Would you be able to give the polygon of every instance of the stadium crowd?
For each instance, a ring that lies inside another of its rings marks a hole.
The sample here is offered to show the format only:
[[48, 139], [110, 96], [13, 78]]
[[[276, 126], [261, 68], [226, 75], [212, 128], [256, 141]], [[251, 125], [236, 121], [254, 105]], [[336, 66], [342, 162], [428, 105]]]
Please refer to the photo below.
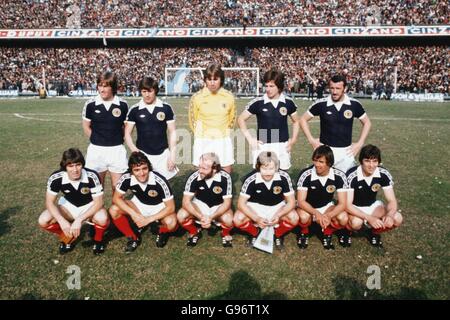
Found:
[[[33, 91], [37, 80], [41, 78], [43, 69], [45, 69], [48, 88], [55, 90], [60, 94], [66, 94], [71, 90], [96, 90], [95, 78], [102, 70], [113, 69], [119, 76], [120, 81], [119, 92], [134, 92], [138, 80], [146, 74], [160, 80], [163, 85], [165, 67], [206, 67], [212, 60], [226, 67], [257, 67], [264, 71], [272, 67], [280, 68], [287, 75], [288, 91], [295, 93], [306, 93], [309, 82], [326, 79], [329, 74], [340, 72], [347, 75], [350, 91], [354, 93], [372, 94], [378, 90], [393, 91], [395, 70], [397, 70], [397, 92], [413, 92], [417, 93], [434, 92], [449, 94], [450, 47], [442, 46], [429, 46], [425, 47], [331, 47], [271, 48], [267, 47], [249, 48], [242, 50], [223, 48], [212, 50], [205, 48], [156, 48], [80, 49], [42, 48], [25, 49], [21, 48], [0, 48], [0, 89], [6, 90]], [[248, 93], [253, 92], [251, 73], [240, 73], [225, 83], [235, 92]], [[192, 91], [198, 90], [201, 86], [196, 79], [194, 83], [188, 81]]]
[[185, 1], [169, 0], [130, 0], [126, 1], [112, 0], [93, 1], [75, 0], [21, 0], [3, 0], [0, 12], [0, 29], [54, 28], [77, 27], [87, 28], [110, 27], [210, 27], [233, 26], [301, 26], [342, 25], [425, 25], [448, 24], [450, 15], [450, 3], [446, 0], [328, 0], [289, 0], [281, 2], [265, 0], [251, 1], [229, 0], [212, 0], [207, 2], [192, 0], [187, 6]]

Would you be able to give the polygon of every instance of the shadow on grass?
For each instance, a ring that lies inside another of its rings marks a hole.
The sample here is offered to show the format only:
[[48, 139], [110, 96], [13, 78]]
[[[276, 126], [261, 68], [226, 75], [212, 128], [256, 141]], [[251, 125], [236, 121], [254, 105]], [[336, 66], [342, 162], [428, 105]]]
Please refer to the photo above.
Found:
[[[428, 300], [427, 295], [422, 291], [414, 288], [410, 288], [404, 287], [400, 288], [399, 292], [392, 294], [383, 294], [378, 290], [369, 290], [365, 285], [358, 281], [352, 278], [340, 275], [339, 275], [333, 279], [333, 283], [335, 288], [335, 293], [336, 299], [343, 300], [404, 300]], [[366, 292], [366, 297], [363, 296]]]
[[227, 291], [220, 295], [211, 297], [210, 300], [230, 300], [234, 299], [241, 300], [287, 300], [287, 295], [275, 291], [263, 293], [260, 285], [257, 281], [245, 271], [240, 270], [232, 274], [229, 282], [229, 286]]
[[42, 300], [43, 298], [34, 294], [35, 293], [26, 293], [22, 295], [19, 299], [20, 300]]
[[11, 230], [11, 226], [8, 222], [9, 218], [19, 212], [23, 207], [21, 206], [17, 206], [15, 207], [7, 208], [0, 213], [0, 237], [6, 234]]

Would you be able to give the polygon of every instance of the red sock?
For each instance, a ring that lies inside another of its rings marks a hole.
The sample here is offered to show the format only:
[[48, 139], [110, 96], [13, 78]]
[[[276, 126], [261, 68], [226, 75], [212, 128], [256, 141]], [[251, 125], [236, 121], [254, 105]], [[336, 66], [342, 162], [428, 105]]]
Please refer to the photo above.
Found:
[[233, 227], [228, 227], [223, 224], [221, 224], [222, 229], [221, 236], [224, 237], [229, 236], [231, 231]]
[[324, 235], [329, 236], [333, 234], [337, 229], [330, 224], [328, 227], [323, 230]]
[[390, 228], [382, 228], [376, 229], [372, 229], [372, 233], [375, 234], [381, 234], [381, 233], [389, 231], [394, 229], [396, 227], [394, 226]]
[[198, 231], [197, 227], [194, 225], [194, 221], [193, 219], [189, 219], [182, 223], [182, 227], [186, 230], [187, 230], [190, 235], [195, 235]]
[[299, 225], [301, 229], [301, 233], [305, 235], [308, 235], [309, 233], [309, 225], [311, 224], [306, 223], [308, 224], [303, 224], [300, 222], [299, 221]]
[[138, 239], [137, 238], [137, 237], [132, 230], [127, 217], [123, 215], [122, 214], [119, 218], [115, 219], [113, 219], [113, 222], [114, 224], [120, 232], [128, 238], [132, 238], [134, 240]]
[[71, 236], [67, 237], [62, 230], [59, 224], [57, 223], [55, 223], [43, 228], [47, 231], [56, 234], [59, 238], [61, 242], [63, 242], [67, 244], [72, 242], [75, 239]]
[[[159, 234], [167, 233], [171, 232], [172, 230], [170, 230], [167, 226], [161, 225], [159, 229]], [[175, 227], [175, 230], [173, 230], [174, 232], [176, 229]]]
[[239, 229], [255, 237], [258, 233], [258, 229], [249, 221], [247, 221], [247, 222], [240, 226], [238, 226]]
[[43, 229], [47, 231], [58, 235], [59, 237], [62, 233], [63, 235], [63, 232], [59, 224], [57, 223], [53, 223], [48, 226], [43, 228]]
[[279, 227], [275, 228], [275, 235], [278, 239], [279, 238], [294, 228], [295, 226], [292, 225], [286, 221], [282, 221], [279, 223]]
[[103, 237], [104, 234], [107, 228], [107, 226], [102, 226], [95, 224], [94, 225], [95, 230], [94, 241], [98, 242], [102, 241]]

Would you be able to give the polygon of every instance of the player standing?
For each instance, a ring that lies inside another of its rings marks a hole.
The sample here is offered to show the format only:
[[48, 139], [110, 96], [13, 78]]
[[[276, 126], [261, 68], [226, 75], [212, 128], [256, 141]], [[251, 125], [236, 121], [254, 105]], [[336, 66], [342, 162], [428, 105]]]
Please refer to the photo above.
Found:
[[[318, 100], [304, 113], [300, 119], [300, 125], [308, 141], [314, 149], [323, 144], [330, 146], [333, 151], [335, 162], [335, 167], [345, 172], [355, 164], [354, 157], [363, 146], [371, 127], [371, 122], [362, 105], [356, 100], [348, 97], [345, 92], [347, 87], [346, 77], [340, 75], [334, 75], [329, 82], [330, 95], [324, 99]], [[320, 139], [314, 138], [311, 133], [308, 122], [315, 116], [319, 116], [320, 120]], [[362, 128], [359, 139], [356, 143], [352, 143], [353, 118], [358, 118], [362, 124]]]

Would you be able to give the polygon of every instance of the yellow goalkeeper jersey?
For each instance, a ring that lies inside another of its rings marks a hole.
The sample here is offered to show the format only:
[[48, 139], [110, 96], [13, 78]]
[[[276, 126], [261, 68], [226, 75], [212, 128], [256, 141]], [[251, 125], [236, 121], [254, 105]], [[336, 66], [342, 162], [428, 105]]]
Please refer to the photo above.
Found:
[[230, 130], [234, 127], [236, 116], [236, 109], [234, 96], [230, 91], [220, 88], [216, 94], [212, 94], [210, 90], [206, 87], [201, 90], [192, 96], [189, 107], [189, 124], [191, 129], [194, 133], [194, 138], [221, 139], [230, 136]]

